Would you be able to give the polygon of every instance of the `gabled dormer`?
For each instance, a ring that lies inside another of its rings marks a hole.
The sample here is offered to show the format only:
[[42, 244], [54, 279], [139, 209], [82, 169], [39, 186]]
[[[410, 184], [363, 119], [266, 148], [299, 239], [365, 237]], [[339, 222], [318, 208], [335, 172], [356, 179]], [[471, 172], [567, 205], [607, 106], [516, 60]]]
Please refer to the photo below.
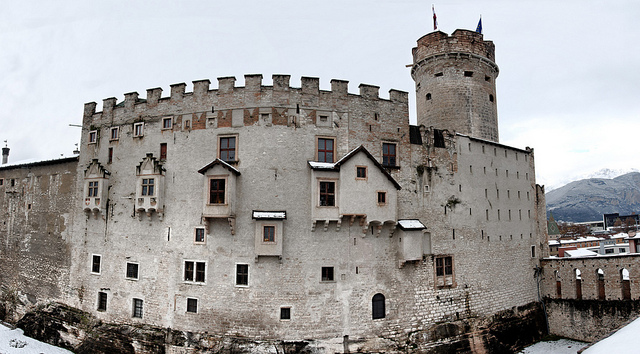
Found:
[[318, 222], [323, 222], [325, 231], [332, 220], [337, 222], [336, 229], [340, 228], [343, 222], [349, 222], [350, 227], [357, 220], [362, 228], [364, 234], [371, 224], [375, 225], [379, 235], [384, 224], [395, 225], [397, 220], [397, 191], [402, 188], [389, 173], [363, 146], [359, 146], [334, 163], [318, 162], [308, 162], [311, 169], [311, 190], [313, 230]]
[[98, 161], [98, 159], [93, 159], [84, 172], [83, 206], [82, 206], [84, 211], [88, 213], [92, 212], [96, 218], [99, 213], [104, 213], [107, 204], [109, 180], [110, 172], [105, 169]]
[[228, 163], [220, 159], [216, 159], [197, 171], [204, 176], [203, 183], [203, 220], [210, 219], [224, 218], [228, 219], [232, 234], [235, 234], [236, 196], [237, 177], [241, 174], [239, 171]]
[[150, 218], [153, 212], [157, 213], [159, 218], [162, 219], [164, 210], [164, 196], [165, 170], [161, 162], [156, 159], [152, 153], [147, 153], [145, 157], [136, 168], [136, 196], [135, 209], [140, 219], [145, 212]]

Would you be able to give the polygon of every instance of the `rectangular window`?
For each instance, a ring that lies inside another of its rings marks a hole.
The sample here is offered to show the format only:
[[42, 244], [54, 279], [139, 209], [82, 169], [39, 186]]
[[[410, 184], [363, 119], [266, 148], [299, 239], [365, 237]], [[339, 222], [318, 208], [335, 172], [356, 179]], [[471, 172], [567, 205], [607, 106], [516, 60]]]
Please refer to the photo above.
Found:
[[377, 192], [377, 201], [378, 205], [385, 205], [386, 203], [386, 192]]
[[117, 127], [112, 127], [110, 130], [110, 140], [118, 140], [119, 138], [119, 128]]
[[330, 281], [334, 281], [334, 267], [322, 267], [321, 270], [321, 281], [329, 282]]
[[136, 263], [127, 263], [126, 266], [126, 278], [131, 279], [138, 279], [138, 275], [139, 265]]
[[263, 229], [263, 242], [275, 242], [275, 226], [264, 226]]
[[382, 165], [386, 167], [395, 167], [396, 165], [396, 144], [392, 143], [383, 143], [382, 146], [383, 154], [383, 158]]
[[320, 190], [319, 197], [319, 206], [335, 206], [335, 182], [321, 181], [319, 184]]
[[434, 129], [434, 147], [443, 148], [445, 148], [445, 142], [444, 135], [442, 130]]
[[365, 166], [357, 166], [356, 169], [356, 179], [366, 179], [367, 177], [367, 167]]
[[205, 282], [206, 262], [185, 261], [184, 272], [184, 280], [194, 282], [201, 282], [201, 283]]
[[1, 187], [4, 183], [4, 179], [0, 178], [0, 185]]
[[290, 320], [291, 318], [291, 308], [287, 307], [283, 307], [281, 308], [280, 309], [280, 320]]
[[98, 181], [89, 181], [88, 184], [88, 197], [97, 197], [98, 195]]
[[90, 131], [89, 134], [89, 144], [96, 143], [97, 143], [97, 131]]
[[160, 146], [160, 159], [162, 160], [166, 160], [167, 156], [167, 143], [161, 143]]
[[443, 276], [449, 276], [453, 275], [453, 266], [452, 259], [451, 255], [446, 257], [440, 257], [436, 258], [436, 276], [440, 277]]
[[236, 285], [247, 286], [248, 286], [248, 271], [249, 265], [247, 264], [237, 264], [236, 267]]
[[225, 179], [210, 179], [210, 183], [209, 204], [225, 204]]
[[205, 228], [199, 227], [197, 228], [195, 228], [195, 235], [194, 242], [197, 243], [205, 243]]
[[197, 313], [198, 311], [198, 300], [194, 298], [187, 298], [187, 305], [186, 312], [191, 313]]
[[141, 299], [134, 298], [133, 301], [133, 308], [132, 317], [137, 318], [142, 318], [143, 316], [143, 300]]
[[141, 195], [144, 196], [152, 196], [154, 195], [154, 191], [155, 179], [151, 178], [147, 178], [149, 179], [142, 179], [142, 191]]
[[113, 159], [113, 147], [109, 147], [108, 152], [108, 162], [109, 164], [112, 163]]
[[330, 138], [318, 138], [317, 143], [318, 143], [317, 148], [317, 156], [318, 162], [326, 162], [330, 163], [334, 162], [334, 139]]
[[92, 255], [92, 261], [91, 272], [96, 274], [100, 274], [101, 270], [101, 255], [94, 255], [96, 254]]
[[220, 137], [219, 141], [220, 151], [219, 150], [220, 159], [226, 162], [236, 162], [236, 137]]
[[532, 245], [531, 248], [531, 257], [534, 258], [536, 257], [536, 254], [535, 245]]
[[98, 303], [97, 310], [100, 311], [106, 311], [107, 309], [107, 293], [103, 292], [98, 292]]
[[140, 123], [134, 123], [133, 128], [133, 137], [142, 137], [144, 134], [144, 123], [142, 122], [138, 122]]
[[172, 127], [172, 117], [166, 117], [162, 119], [162, 129], [171, 129]]

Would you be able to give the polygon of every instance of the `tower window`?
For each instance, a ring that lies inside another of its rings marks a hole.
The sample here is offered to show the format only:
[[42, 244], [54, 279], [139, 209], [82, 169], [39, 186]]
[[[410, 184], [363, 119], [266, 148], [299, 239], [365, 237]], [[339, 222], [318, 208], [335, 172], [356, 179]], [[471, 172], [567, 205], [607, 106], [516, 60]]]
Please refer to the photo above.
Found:
[[473, 71], [464, 71], [464, 76], [467, 77], [472, 77], [473, 75]]
[[443, 75], [443, 73], [441, 72], [437, 72], [439, 73], [435, 73], [434, 76], [437, 77], [442, 77]]
[[283, 307], [281, 308], [280, 309], [280, 320], [290, 320], [291, 318], [291, 308], [289, 307]]
[[494, 102], [494, 97], [491, 93], [489, 96], [489, 98], [490, 102]]
[[490, 76], [485, 76], [485, 81], [488, 81], [486, 82], [490, 81]]
[[432, 96], [431, 93], [427, 93], [426, 96], [426, 100], [431, 100]]

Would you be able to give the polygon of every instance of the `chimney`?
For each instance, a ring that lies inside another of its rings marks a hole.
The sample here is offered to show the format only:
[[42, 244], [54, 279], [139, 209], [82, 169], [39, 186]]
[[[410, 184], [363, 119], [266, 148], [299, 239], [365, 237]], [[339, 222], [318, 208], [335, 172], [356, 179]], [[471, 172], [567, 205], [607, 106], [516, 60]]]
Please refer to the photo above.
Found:
[[6, 146], [2, 148], [2, 163], [3, 165], [8, 163], [8, 160], [10, 148], [9, 148]]

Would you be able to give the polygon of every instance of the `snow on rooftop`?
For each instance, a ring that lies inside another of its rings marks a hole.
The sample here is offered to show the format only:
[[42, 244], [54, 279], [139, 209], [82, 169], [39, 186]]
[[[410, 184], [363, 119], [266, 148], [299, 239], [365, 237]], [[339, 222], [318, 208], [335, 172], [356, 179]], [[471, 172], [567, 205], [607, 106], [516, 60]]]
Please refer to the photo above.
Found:
[[575, 250], [566, 250], [564, 255], [568, 255], [570, 257], [594, 257], [598, 255], [598, 253], [594, 252], [584, 249], [579, 249]]
[[425, 225], [421, 223], [418, 219], [403, 219], [405, 220], [400, 220], [399, 219], [398, 224], [401, 228], [405, 230], [410, 229], [417, 229], [419, 230], [424, 229], [427, 227]]
[[594, 344], [582, 352], [584, 354], [609, 354], [613, 353], [620, 354], [625, 354], [638, 353], [638, 345], [635, 339], [640, 331], [640, 319], [636, 319], [610, 336]]
[[38, 354], [42, 353], [53, 354], [58, 354], [71, 353], [73, 352], [41, 342], [29, 337], [25, 336], [22, 329], [11, 329], [3, 325], [0, 325], [0, 353], [13, 354], [13, 353], [28, 354]]
[[336, 164], [337, 163], [318, 162], [312, 161], [308, 161], [309, 164], [312, 168], [317, 169], [334, 169]]
[[54, 162], [60, 160], [77, 157], [79, 155], [61, 155], [63, 156], [47, 159], [28, 159], [12, 162], [10, 162], [6, 164], [2, 164], [1, 163], [0, 168], [13, 167], [17, 166], [34, 164], [38, 163], [49, 162]]
[[255, 219], [286, 219], [286, 211], [253, 211], [253, 216], [251, 216]]

